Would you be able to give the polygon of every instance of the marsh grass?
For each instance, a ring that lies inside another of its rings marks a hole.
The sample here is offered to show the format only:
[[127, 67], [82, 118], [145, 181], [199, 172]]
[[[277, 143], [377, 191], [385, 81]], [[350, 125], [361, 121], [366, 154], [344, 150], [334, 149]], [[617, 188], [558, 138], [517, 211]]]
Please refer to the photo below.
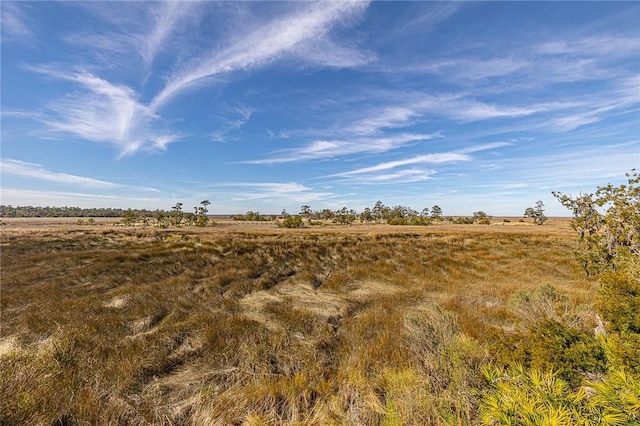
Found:
[[530, 291], [549, 283], [577, 304], [583, 304], [594, 295], [594, 283], [582, 277], [571, 257], [571, 241], [561, 233], [536, 234], [537, 227], [529, 227], [530, 232], [444, 231], [437, 233], [282, 231], [241, 232], [172, 230], [110, 229], [2, 231], [2, 335], [0, 412], [1, 424], [271, 424], [408, 424], [468, 424], [475, 421], [478, 402], [474, 392], [482, 387], [481, 366], [489, 361], [497, 336], [515, 329], [521, 312], [509, 302], [518, 291]]

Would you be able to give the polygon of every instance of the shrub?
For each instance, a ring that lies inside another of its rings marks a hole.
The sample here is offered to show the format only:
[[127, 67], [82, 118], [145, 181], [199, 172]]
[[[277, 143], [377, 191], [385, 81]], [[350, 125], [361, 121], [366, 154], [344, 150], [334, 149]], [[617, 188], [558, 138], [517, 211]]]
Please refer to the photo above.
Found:
[[640, 279], [622, 271], [604, 273], [600, 280], [601, 286], [599, 290], [599, 294], [597, 306], [604, 320], [608, 321], [612, 331], [622, 333], [640, 333]]
[[528, 425], [532, 426], [543, 425], [637, 425], [640, 418], [640, 382], [632, 376], [619, 370], [613, 371], [601, 382], [589, 383], [589, 387], [572, 391], [568, 384], [551, 372], [542, 372], [536, 369], [527, 370], [521, 365], [517, 364], [507, 369], [485, 369], [484, 376], [489, 389], [482, 394], [480, 406], [480, 419], [483, 425]]
[[302, 218], [303, 217], [295, 215], [297, 216], [288, 216], [283, 219], [283, 221], [278, 224], [279, 227], [286, 228], [300, 228], [304, 227], [304, 223]]
[[542, 371], [553, 371], [573, 388], [579, 386], [587, 372], [601, 374], [606, 371], [606, 360], [605, 351], [587, 326], [586, 317], [589, 312], [576, 306], [565, 296], [557, 292], [553, 286], [545, 285], [532, 292], [518, 291], [510, 301], [524, 322], [524, 329], [506, 337], [506, 351], [501, 358], [507, 363], [514, 361], [521, 363], [526, 367], [536, 368]]

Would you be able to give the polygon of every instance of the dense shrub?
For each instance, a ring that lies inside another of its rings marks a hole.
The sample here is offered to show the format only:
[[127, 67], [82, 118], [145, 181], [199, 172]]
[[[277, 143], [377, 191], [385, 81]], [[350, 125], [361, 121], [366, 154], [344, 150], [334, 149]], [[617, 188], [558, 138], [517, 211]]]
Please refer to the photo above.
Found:
[[513, 334], [506, 336], [499, 354], [499, 360], [505, 363], [516, 362], [520, 363], [526, 368], [533, 368], [546, 372], [553, 371], [571, 387], [576, 388], [581, 384], [587, 373], [603, 374], [606, 370], [606, 358], [604, 349], [594, 337], [585, 331], [568, 327], [554, 320], [548, 319], [530, 325], [526, 331]]
[[517, 364], [507, 369], [486, 369], [484, 375], [488, 389], [483, 395], [480, 405], [480, 418], [483, 425], [524, 425], [528, 426], [549, 425], [582, 425], [586, 426], [607, 425], [637, 425], [640, 421], [640, 382], [634, 377], [619, 370], [613, 371], [602, 381], [588, 384], [590, 387], [573, 390], [568, 384], [552, 372], [542, 372], [537, 369], [526, 369]]
[[300, 228], [304, 227], [304, 222], [302, 217], [300, 216], [288, 216], [283, 219], [283, 221], [278, 224], [279, 227], [288, 228]]

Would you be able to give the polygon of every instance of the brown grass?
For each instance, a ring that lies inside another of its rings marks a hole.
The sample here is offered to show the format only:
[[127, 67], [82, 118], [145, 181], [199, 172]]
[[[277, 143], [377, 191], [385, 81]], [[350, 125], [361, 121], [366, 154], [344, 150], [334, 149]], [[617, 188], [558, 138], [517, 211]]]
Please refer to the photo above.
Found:
[[498, 330], [513, 328], [519, 315], [508, 303], [516, 292], [550, 284], [580, 304], [591, 303], [595, 284], [583, 277], [571, 257], [572, 237], [566, 221], [554, 220], [542, 227], [522, 225], [401, 227], [375, 226], [329, 227], [320, 229], [278, 230], [271, 224], [235, 224], [222, 221], [216, 228], [159, 230], [113, 226], [9, 221], [2, 229], [1, 361], [0, 424], [318, 424], [471, 424], [475, 418], [480, 365], [490, 361], [491, 340]]

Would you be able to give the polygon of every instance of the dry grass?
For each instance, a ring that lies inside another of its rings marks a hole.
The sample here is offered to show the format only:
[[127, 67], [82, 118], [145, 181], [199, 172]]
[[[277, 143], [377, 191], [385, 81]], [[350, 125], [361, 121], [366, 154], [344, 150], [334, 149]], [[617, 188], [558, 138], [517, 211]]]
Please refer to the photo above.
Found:
[[519, 315], [508, 303], [518, 290], [530, 290], [549, 283], [579, 304], [591, 302], [595, 284], [583, 277], [571, 258], [572, 238], [565, 221], [548, 226], [438, 226], [413, 228], [380, 226], [293, 230], [277, 230], [273, 226], [223, 223], [216, 228], [167, 230], [47, 223], [41, 226], [10, 223], [2, 228], [2, 275], [0, 424], [164, 424], [168, 425], [263, 424], [473, 424], [481, 365], [490, 361], [489, 350], [497, 330], [513, 328]]

